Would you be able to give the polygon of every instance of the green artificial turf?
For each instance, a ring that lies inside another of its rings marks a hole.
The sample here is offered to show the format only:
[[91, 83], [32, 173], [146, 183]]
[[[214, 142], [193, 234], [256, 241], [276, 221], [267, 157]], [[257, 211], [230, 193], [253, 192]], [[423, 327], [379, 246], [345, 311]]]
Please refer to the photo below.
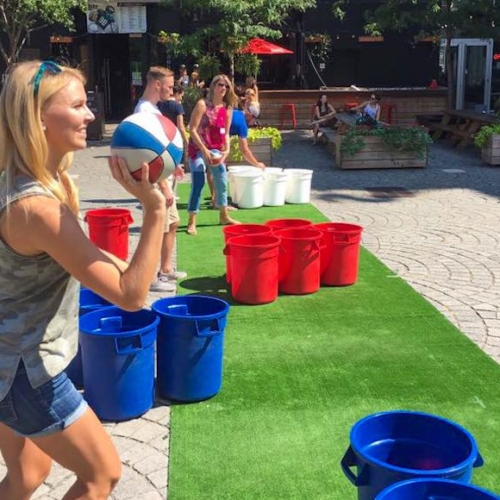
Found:
[[[219, 394], [206, 402], [173, 406], [171, 418], [171, 444], [169, 464], [169, 500], [251, 500], [255, 499], [340, 500], [357, 499], [356, 489], [343, 475], [339, 463], [349, 444], [351, 426], [364, 416], [381, 411], [402, 409], [428, 412], [448, 418], [464, 426], [475, 436], [486, 465], [475, 470], [472, 482], [500, 494], [500, 367], [471, 342], [431, 305], [367, 251], [362, 249], [358, 283], [350, 287], [323, 288], [317, 293], [305, 296], [281, 296], [271, 304], [256, 306], [234, 305], [224, 280], [223, 237], [216, 210], [202, 210], [199, 215], [198, 237], [187, 236], [181, 229], [178, 240], [179, 268], [187, 271], [189, 276], [181, 285], [180, 293], [211, 293], [232, 303], [225, 334], [223, 386]], [[253, 210], [240, 210], [233, 215], [242, 221], [259, 223], [273, 218], [300, 217], [320, 222], [326, 219], [311, 205], [287, 205]], [[181, 200], [186, 199], [188, 186], [180, 186]]]

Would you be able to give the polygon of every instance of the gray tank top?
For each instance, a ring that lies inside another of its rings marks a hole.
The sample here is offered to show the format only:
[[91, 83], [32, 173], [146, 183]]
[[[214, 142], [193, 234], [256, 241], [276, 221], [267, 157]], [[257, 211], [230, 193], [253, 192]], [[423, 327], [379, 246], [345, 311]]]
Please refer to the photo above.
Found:
[[[0, 402], [5, 396], [11, 387], [19, 362], [23, 360], [30, 383], [35, 388], [45, 383], [65, 369], [77, 352], [78, 332], [78, 303], [79, 283], [46, 253], [35, 256], [24, 256], [17, 253], [5, 244], [0, 237]], [[0, 178], [0, 217], [4, 216], [7, 205], [16, 200], [30, 196], [41, 196], [52, 197], [53, 195], [34, 180], [27, 177], [17, 177], [14, 185], [8, 193], [4, 174]]]

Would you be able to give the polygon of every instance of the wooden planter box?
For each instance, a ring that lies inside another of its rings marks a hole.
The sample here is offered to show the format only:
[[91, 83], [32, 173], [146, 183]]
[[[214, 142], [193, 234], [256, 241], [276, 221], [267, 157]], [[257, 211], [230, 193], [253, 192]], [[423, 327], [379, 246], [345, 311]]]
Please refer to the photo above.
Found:
[[335, 155], [337, 168], [344, 169], [361, 169], [384, 168], [413, 168], [418, 167], [422, 168], [427, 166], [427, 149], [424, 158], [419, 158], [416, 153], [390, 149], [385, 145], [380, 137], [373, 137], [367, 136], [363, 137], [364, 143], [364, 147], [352, 156], [347, 156], [341, 152], [341, 147], [343, 136], [338, 133], [335, 140]]
[[487, 146], [481, 149], [481, 154], [482, 160], [486, 163], [490, 165], [500, 165], [500, 134], [492, 134], [489, 139]]
[[[253, 141], [248, 138], [248, 144], [250, 149], [258, 161], [263, 162], [267, 166], [272, 166], [272, 162], [273, 156], [272, 152], [271, 139], [270, 137], [261, 137], [263, 138], [258, 138]], [[231, 153], [227, 160], [227, 164], [238, 164], [247, 161], [243, 159], [239, 161], [234, 160]]]

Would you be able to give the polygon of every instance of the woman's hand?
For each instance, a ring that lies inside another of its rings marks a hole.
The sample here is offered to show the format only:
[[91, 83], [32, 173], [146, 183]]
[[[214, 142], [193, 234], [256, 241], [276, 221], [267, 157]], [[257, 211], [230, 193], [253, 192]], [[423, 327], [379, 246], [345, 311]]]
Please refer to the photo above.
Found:
[[108, 162], [112, 176], [125, 190], [137, 198], [141, 203], [145, 209], [152, 210], [160, 209], [165, 206], [165, 199], [161, 192], [149, 180], [149, 167], [147, 163], [142, 164], [141, 181], [134, 179], [127, 167], [126, 163], [124, 159], [116, 156], [112, 156], [108, 158]]

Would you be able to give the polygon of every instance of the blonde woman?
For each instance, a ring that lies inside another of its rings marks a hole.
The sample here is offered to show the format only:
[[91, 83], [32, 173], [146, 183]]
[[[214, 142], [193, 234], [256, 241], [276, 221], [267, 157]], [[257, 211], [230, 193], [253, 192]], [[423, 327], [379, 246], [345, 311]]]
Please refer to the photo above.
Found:
[[79, 223], [77, 192], [67, 172], [72, 160], [72, 152], [86, 148], [87, 127], [95, 117], [86, 105], [85, 78], [79, 70], [59, 66], [50, 61], [31, 61], [15, 65], [9, 72], [0, 97], [0, 448], [8, 472], [0, 483], [0, 499], [29, 499], [49, 474], [53, 460], [75, 473], [75, 482], [64, 495], [64, 500], [82, 499], [97, 500], [107, 499], [121, 476], [121, 462], [108, 433], [63, 371], [77, 352], [79, 292], [80, 283], [122, 308], [131, 311], [140, 309], [144, 304], [159, 255], [165, 220], [165, 198], [148, 180], [148, 166], [144, 164], [141, 181], [134, 181], [122, 160], [111, 158], [109, 162], [112, 175], [129, 193], [140, 200], [145, 210], [139, 246], [129, 264], [97, 248], [86, 236]]
[[[238, 104], [238, 98], [228, 77], [222, 74], [214, 77], [210, 85], [206, 99], [199, 100], [193, 110], [189, 124], [190, 136], [188, 147], [189, 165], [192, 180], [188, 206], [189, 217], [187, 231], [191, 235], [197, 235], [196, 216], [200, 207], [201, 194], [205, 183], [205, 174], [213, 176], [215, 198], [212, 203], [219, 209], [219, 222], [224, 225], [240, 223], [230, 217], [228, 211], [227, 186], [227, 175], [226, 168], [224, 163], [230, 151], [230, 128], [233, 108]], [[219, 150], [222, 154], [220, 161], [215, 161], [215, 157], [210, 150]]]
[[260, 104], [258, 100], [255, 91], [250, 88], [245, 91], [245, 96], [244, 113], [246, 122], [249, 127], [253, 127], [258, 125], [258, 118], [260, 114]]

